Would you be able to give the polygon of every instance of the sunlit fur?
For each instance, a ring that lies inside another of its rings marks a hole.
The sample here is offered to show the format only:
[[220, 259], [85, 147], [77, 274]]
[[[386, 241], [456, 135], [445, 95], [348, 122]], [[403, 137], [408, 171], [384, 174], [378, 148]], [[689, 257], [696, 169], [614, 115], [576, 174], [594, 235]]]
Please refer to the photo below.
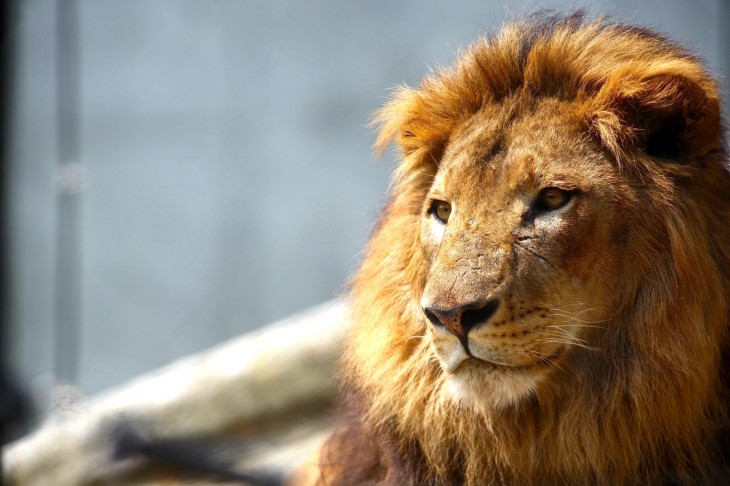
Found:
[[[646, 30], [573, 15], [565, 17], [540, 14], [506, 25], [497, 35], [479, 40], [459, 56], [453, 68], [437, 70], [416, 89], [401, 87], [377, 116], [379, 151], [395, 139], [403, 155], [390, 196], [352, 290], [354, 330], [347, 341], [342, 368], [343, 402], [340, 426], [321, 453], [321, 483], [349, 485], [380, 481], [389, 485], [468, 484], [605, 484], [720, 481], [728, 475], [728, 293], [730, 289], [730, 187], [720, 123], [718, 86], [698, 60], [662, 37]], [[564, 338], [548, 349], [563, 353], [539, 367], [519, 371], [487, 366], [450, 373], [437, 351], [456, 351], [454, 338], [433, 327], [424, 316], [420, 299], [459, 299], [464, 292], [500, 297], [498, 316], [471, 334], [509, 364], [540, 363], [524, 350], [545, 345], [550, 329], [560, 329]], [[544, 181], [548, 185], [566, 184], [581, 190], [564, 212], [539, 216], [539, 238], [529, 247], [520, 247], [517, 236], [528, 226], [534, 237], [538, 222], [527, 224], [529, 207]], [[432, 230], [426, 206], [433, 191], [444, 191], [452, 204], [451, 218], [443, 231]], [[478, 270], [454, 276], [462, 259]], [[493, 320], [501, 320], [511, 333], [494, 334]], [[511, 335], [532, 328], [538, 337]]]

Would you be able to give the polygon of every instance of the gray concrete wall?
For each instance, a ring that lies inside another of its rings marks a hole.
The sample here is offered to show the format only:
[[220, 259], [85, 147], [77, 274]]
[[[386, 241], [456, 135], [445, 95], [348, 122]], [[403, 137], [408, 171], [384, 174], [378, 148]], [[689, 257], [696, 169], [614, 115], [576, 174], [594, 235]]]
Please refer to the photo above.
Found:
[[[501, 23], [507, 12], [518, 13], [546, 5], [569, 8], [574, 2], [513, 2], [509, 8], [495, 2], [398, 2], [178, 0], [79, 0], [80, 74], [79, 159], [88, 172], [88, 183], [80, 197], [80, 334], [76, 344], [78, 361], [77, 382], [85, 393], [94, 393], [156, 367], [342, 293], [347, 278], [357, 266], [367, 235], [385, 198], [392, 155], [377, 163], [371, 156], [372, 131], [365, 127], [372, 112], [386, 100], [389, 88], [401, 83], [416, 84], [431, 66], [450, 63], [456, 49]], [[57, 254], [58, 210], [54, 178], [58, 161], [56, 1], [28, 0], [20, 2], [13, 38], [17, 51], [10, 165], [11, 358], [22, 384], [34, 391], [42, 409], [53, 379], [56, 315], [56, 270], [67, 255]], [[612, 12], [619, 18], [657, 28], [700, 52], [716, 72], [723, 67], [726, 38], [720, 38], [721, 0], [684, 2], [587, 1], [590, 12]]]

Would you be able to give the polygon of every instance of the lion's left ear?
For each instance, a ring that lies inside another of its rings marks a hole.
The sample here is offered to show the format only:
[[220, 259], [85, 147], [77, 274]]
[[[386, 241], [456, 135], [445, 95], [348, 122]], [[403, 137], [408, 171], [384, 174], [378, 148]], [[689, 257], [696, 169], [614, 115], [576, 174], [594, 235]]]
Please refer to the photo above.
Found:
[[633, 149], [638, 149], [651, 156], [677, 160], [688, 160], [700, 157], [720, 145], [720, 102], [717, 87], [695, 60], [683, 60], [672, 65], [644, 66], [630, 66], [614, 71], [603, 83], [595, 96], [589, 114], [592, 127], [607, 148], [619, 159]]

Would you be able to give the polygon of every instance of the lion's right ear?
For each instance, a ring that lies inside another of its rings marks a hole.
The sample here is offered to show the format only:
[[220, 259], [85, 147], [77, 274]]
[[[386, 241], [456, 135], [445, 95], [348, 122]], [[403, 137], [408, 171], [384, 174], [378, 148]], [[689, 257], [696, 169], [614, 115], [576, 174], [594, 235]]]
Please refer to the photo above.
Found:
[[648, 155], [673, 160], [691, 160], [702, 156], [720, 145], [720, 102], [717, 88], [712, 79], [694, 59], [683, 59], [670, 62], [623, 66], [613, 71], [601, 85], [593, 99], [596, 104], [590, 115], [592, 126], [605, 146], [620, 160], [632, 149], [637, 148]]
[[446, 100], [425, 91], [402, 86], [396, 89], [388, 103], [376, 113], [371, 125], [381, 128], [373, 148], [380, 156], [394, 139], [403, 152], [406, 164], [431, 164], [438, 165], [449, 137], [459, 115]]

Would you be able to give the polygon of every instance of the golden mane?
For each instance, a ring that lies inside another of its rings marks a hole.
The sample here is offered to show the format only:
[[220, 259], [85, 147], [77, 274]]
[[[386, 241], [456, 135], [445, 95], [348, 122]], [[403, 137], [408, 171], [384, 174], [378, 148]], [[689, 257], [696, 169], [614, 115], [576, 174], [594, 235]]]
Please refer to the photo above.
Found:
[[[401, 87], [375, 118], [381, 129], [375, 148], [383, 151], [394, 138], [404, 153], [390, 197], [353, 288], [354, 329], [344, 354], [342, 422], [322, 453], [323, 483], [354, 485], [371, 480], [392, 484], [588, 483], [661, 482], [704, 482], [727, 476], [728, 406], [728, 300], [730, 289], [730, 183], [721, 131], [718, 86], [697, 58], [661, 36], [644, 29], [598, 20], [587, 20], [580, 14], [561, 16], [542, 13], [506, 25], [497, 36], [479, 40], [461, 54], [454, 68], [438, 70], [416, 89]], [[570, 390], [545, 389], [512, 407], [491, 411], [461, 406], [443, 398], [444, 377], [423, 335], [427, 324], [418, 301], [429, 269], [419, 244], [424, 199], [454, 128], [485, 106], [498, 104], [509, 98], [524, 106], [541, 97], [569, 101], [579, 108], [587, 138], [616, 161], [623, 173], [641, 182], [642, 200], [635, 202], [635, 210], [646, 214], [641, 230], [647, 244], [636, 252], [636, 274], [626, 281], [624, 303], [611, 315], [613, 332], [605, 334], [596, 362], [566, 370], [574, 373]]]

